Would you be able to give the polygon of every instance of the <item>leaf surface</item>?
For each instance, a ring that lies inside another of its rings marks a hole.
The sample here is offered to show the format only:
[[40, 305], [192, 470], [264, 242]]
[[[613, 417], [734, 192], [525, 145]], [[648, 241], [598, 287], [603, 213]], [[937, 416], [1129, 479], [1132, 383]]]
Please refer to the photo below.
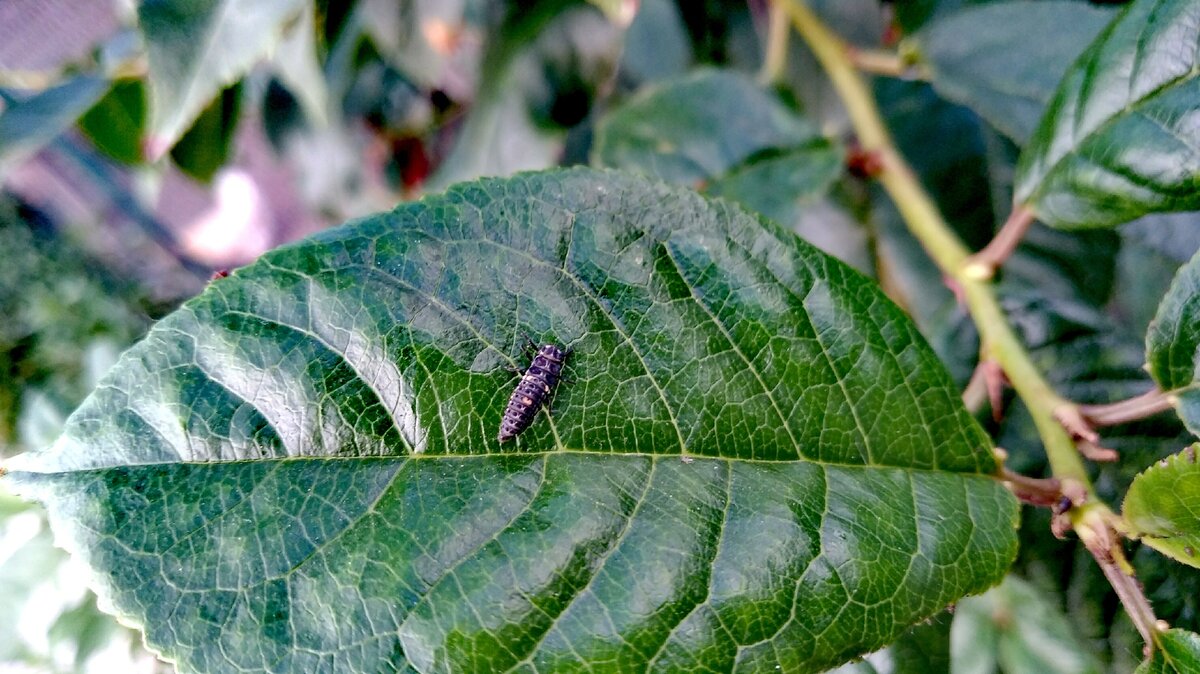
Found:
[[1189, 674], [1200, 670], [1200, 634], [1180, 629], [1171, 629], [1159, 635], [1158, 647], [1148, 660], [1138, 667], [1135, 674]]
[[1197, 55], [1200, 50], [1200, 5], [1190, 0], [1135, 0], [1115, 18], [1067, 73], [1018, 166], [1015, 190], [1016, 202], [1032, 205], [1041, 221], [1059, 228], [1113, 226], [1151, 212], [1194, 210], [1200, 207], [1200, 82]]
[[[53, 447], [9, 461], [6, 482], [47, 504], [61, 539], [89, 563], [104, 597], [122, 617], [147, 631], [147, 642], [190, 671], [534, 671], [559, 671], [586, 666], [624, 671], [733, 670], [817, 671], [878, 648], [956, 599], [999, 581], [1015, 554], [1016, 502], [996, 480], [989, 442], [909, 319], [868, 280], [770, 223], [724, 203], [626, 174], [577, 169], [474, 182], [281, 249], [223, 279], [158, 324], [83, 404]], [[524, 334], [574, 349], [552, 407], [510, 446], [495, 437]]]
[[1157, 550], [1185, 564], [1200, 567], [1200, 466], [1197, 462], [1196, 445], [1180, 453], [1156, 463], [1137, 476], [1130, 488], [1123, 505], [1123, 513], [1126, 520], [1145, 543]]
[[673, 183], [693, 185], [718, 176], [765, 150], [788, 150], [809, 144], [820, 138], [814, 126], [790, 110], [744, 75], [731, 71], [705, 68], [684, 77], [649, 88], [604, 118], [597, 127], [593, 164], [636, 171]]
[[1061, 78], [1071, 64], [1113, 17], [1112, 13], [1081, 2], [1069, 1], [1034, 2], [1020, 0], [973, 6], [937, 19], [914, 37], [910, 43], [930, 69], [930, 80], [939, 93], [950, 100], [971, 107], [994, 126], [1019, 144], [1025, 144], [1033, 134]]
[[1146, 355], [1147, 369], [1160, 390], [1168, 392], [1180, 417], [1193, 433], [1200, 433], [1200, 389], [1197, 385], [1197, 360], [1200, 355], [1200, 252], [1180, 268], [1162, 300], [1146, 334]]
[[279, 44], [287, 27], [309, 4], [304, 0], [217, 0], [213, 2], [187, 2], [183, 0], [147, 0], [138, 5], [139, 24], [146, 44], [151, 107], [150, 150], [155, 158], [174, 145], [218, 94], [242, 77], [254, 63], [268, 54]]

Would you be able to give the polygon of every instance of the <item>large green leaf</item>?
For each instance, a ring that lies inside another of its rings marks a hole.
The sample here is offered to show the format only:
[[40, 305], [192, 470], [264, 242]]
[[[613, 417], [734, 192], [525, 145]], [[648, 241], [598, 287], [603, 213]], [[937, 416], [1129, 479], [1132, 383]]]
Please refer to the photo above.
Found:
[[1146, 353], [1147, 369], [1160, 389], [1170, 393], [1172, 401], [1185, 425], [1194, 433], [1200, 433], [1200, 388], [1197, 384], [1197, 360], [1200, 356], [1200, 252], [1180, 268], [1167, 293], [1163, 298], [1146, 334]]
[[1032, 205], [1041, 221], [1056, 227], [1112, 226], [1151, 212], [1200, 209], [1200, 124], [1196, 123], [1200, 100], [1200, 48], [1200, 5], [1192, 0], [1135, 0], [1111, 23], [1066, 74], [1033, 139], [1022, 154], [1016, 180], [1016, 201]]
[[[610, 671], [818, 670], [887, 644], [911, 624], [1000, 579], [1015, 554], [1015, 500], [995, 479], [989, 440], [963, 408], [943, 368], [910, 321], [870, 281], [779, 228], [734, 207], [635, 176], [578, 169], [475, 182], [278, 250], [222, 280], [164, 320], [114, 368], [52, 447], [8, 462], [6, 482], [47, 504], [61, 539], [91, 564], [103, 595], [121, 616], [147, 630], [147, 642], [190, 671], [501, 671], [560, 671], [584, 666]], [[574, 349], [548, 418], [543, 416], [511, 446], [495, 440], [524, 332]]]
[[924, 28], [907, 43], [928, 66], [932, 85], [947, 99], [969, 106], [1017, 143], [1024, 144], [1032, 135], [1061, 78], [1071, 64], [1112, 18], [1112, 14], [1082, 2], [1064, 0], [1039, 2], [1015, 0], [970, 7], [938, 19]]
[[1155, 652], [1137, 669], [1135, 674], [1191, 674], [1200, 670], [1200, 635], [1181, 629], [1171, 629], [1159, 635]]
[[693, 185], [721, 175], [760, 152], [788, 150], [808, 145], [820, 138], [813, 125], [787, 108], [776, 98], [760, 88], [746, 76], [732, 71], [707, 68], [648, 89], [603, 118], [597, 127], [593, 163], [603, 166], [632, 170], [675, 183]]
[[1139, 475], [1133, 482], [1123, 504], [1123, 514], [1135, 534], [1139, 535], [1146, 544], [1175, 559], [1189, 565], [1200, 567], [1200, 466], [1197, 462], [1197, 446], [1193, 447], [1155, 464]]
[[218, 94], [243, 76], [254, 63], [268, 54], [282, 41], [285, 30], [310, 5], [304, 0], [209, 0], [198, 2], [179, 0], [145, 0], [138, 5], [139, 24], [147, 47], [151, 106], [149, 151], [154, 156], [161, 155], [177, 141]]

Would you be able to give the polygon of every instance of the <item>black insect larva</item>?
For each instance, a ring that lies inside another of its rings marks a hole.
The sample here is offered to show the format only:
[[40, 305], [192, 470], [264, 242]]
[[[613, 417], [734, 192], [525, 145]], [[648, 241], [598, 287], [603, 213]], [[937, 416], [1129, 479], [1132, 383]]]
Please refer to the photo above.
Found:
[[501, 443], [514, 438], [531, 424], [538, 411], [548, 398], [561, 377], [563, 364], [569, 352], [551, 344], [544, 344], [538, 349], [532, 362], [522, 376], [509, 400], [502, 419], [498, 439]]

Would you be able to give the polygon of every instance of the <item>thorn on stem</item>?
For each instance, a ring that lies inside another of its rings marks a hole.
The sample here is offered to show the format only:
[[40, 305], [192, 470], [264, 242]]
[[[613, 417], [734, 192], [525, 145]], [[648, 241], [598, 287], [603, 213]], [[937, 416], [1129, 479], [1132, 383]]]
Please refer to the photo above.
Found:
[[1117, 451], [1110, 448], [1106, 448], [1089, 441], [1080, 439], [1077, 443], [1077, 448], [1081, 455], [1092, 461], [1099, 462], [1114, 462], [1119, 459], [1119, 455]]
[[953, 294], [960, 309], [966, 309], [966, 299], [963, 287], [959, 281], [951, 276], [947, 275], [943, 275], [943, 283]]
[[997, 423], [1001, 422], [1003, 418], [1003, 392], [1005, 387], [1009, 382], [1000, 364], [994, 360], [989, 359], [980, 362], [978, 366], [982, 371], [992, 412], [993, 421]]
[[1098, 443], [1100, 437], [1084, 417], [1076, 405], [1069, 403], [1064, 403], [1056, 408], [1053, 412], [1054, 417], [1074, 439], [1081, 439], [1094, 444]]

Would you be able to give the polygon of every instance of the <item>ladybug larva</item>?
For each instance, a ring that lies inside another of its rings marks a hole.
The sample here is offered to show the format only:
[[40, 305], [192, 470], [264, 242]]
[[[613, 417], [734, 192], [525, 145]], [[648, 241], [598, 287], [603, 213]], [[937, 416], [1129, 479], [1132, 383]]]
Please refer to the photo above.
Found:
[[530, 425], [541, 407], [547, 400], [561, 377], [563, 364], [569, 352], [553, 344], [543, 344], [537, 351], [531, 363], [522, 376], [510, 398], [502, 418], [498, 439], [502, 443], [513, 439]]

